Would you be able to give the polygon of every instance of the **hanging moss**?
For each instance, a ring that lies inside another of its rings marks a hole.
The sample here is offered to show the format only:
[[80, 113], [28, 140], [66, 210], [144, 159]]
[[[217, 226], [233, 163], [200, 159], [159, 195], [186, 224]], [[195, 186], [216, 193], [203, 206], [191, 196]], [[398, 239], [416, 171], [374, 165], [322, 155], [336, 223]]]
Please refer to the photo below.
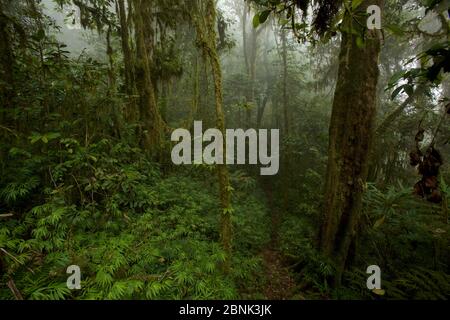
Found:
[[319, 35], [323, 35], [327, 31], [330, 29], [333, 20], [339, 11], [342, 4], [342, 0], [319, 0], [318, 3], [319, 8], [318, 9], [313, 23], [316, 30]]

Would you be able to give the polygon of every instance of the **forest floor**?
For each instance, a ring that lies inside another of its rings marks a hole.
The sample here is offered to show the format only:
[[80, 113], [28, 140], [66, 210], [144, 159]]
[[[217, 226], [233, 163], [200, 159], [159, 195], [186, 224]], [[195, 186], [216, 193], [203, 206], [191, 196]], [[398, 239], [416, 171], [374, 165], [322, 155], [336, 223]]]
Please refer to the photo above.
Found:
[[268, 201], [268, 205], [271, 213], [271, 238], [264, 248], [261, 254], [263, 258], [264, 265], [266, 276], [266, 282], [264, 290], [264, 296], [270, 300], [290, 300], [294, 295], [295, 281], [291, 272], [286, 264], [285, 260], [279, 250], [279, 243], [278, 238], [279, 228], [281, 221], [281, 216], [274, 204], [272, 190], [269, 183], [265, 189]]

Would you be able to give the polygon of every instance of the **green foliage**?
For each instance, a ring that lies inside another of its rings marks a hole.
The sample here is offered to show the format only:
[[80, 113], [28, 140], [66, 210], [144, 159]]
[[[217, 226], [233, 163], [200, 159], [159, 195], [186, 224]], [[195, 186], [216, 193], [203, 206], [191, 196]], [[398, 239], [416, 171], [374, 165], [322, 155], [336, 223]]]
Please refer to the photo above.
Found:
[[[247, 201], [237, 206], [235, 219], [236, 245], [239, 249], [235, 255], [237, 267], [230, 276], [224, 276], [220, 266], [226, 256], [220, 246], [217, 232], [219, 215], [217, 209], [215, 192], [205, 193], [203, 182], [179, 175], [162, 178], [156, 165], [147, 161], [141, 150], [119, 143], [115, 144], [105, 139], [85, 147], [80, 146], [76, 141], [61, 137], [58, 143], [62, 146], [55, 152], [60, 161], [47, 167], [51, 182], [40, 181], [44, 192], [41, 203], [19, 213], [21, 219], [8, 221], [0, 227], [0, 246], [16, 258], [5, 257], [7, 271], [4, 277], [14, 277], [18, 288], [26, 288], [24, 295], [30, 299], [168, 299], [172, 298], [207, 299], [220, 298], [229, 299], [238, 297], [239, 292], [233, 279], [240, 279], [240, 283], [244, 282], [261, 262], [250, 255], [267, 239], [268, 232], [254, 226], [263, 224], [265, 211], [258, 201], [242, 191], [236, 197], [245, 197]], [[83, 280], [81, 291], [69, 292], [65, 286], [65, 268], [73, 263], [81, 267]], [[11, 202], [11, 209], [22, 200], [30, 200], [30, 196], [25, 187], [20, 187], [22, 197], [13, 198], [17, 190], [8, 183], [2, 190], [2, 195]], [[10, 292], [5, 288], [0, 290], [2, 298], [10, 298]], [[26, 159], [19, 164], [33, 165]], [[53, 152], [49, 152], [46, 160], [50, 160]]]
[[[365, 271], [363, 266], [373, 264], [379, 265], [383, 273], [382, 286], [386, 293], [385, 298], [390, 299], [448, 299], [450, 293], [449, 289], [448, 258], [450, 254], [448, 246], [450, 239], [450, 229], [445, 217], [442, 216], [442, 207], [430, 204], [414, 197], [410, 189], [396, 189], [392, 187], [384, 191], [379, 190], [374, 185], [370, 185], [365, 197], [365, 225], [360, 242], [361, 250], [357, 265], [361, 265], [361, 269], [348, 274], [349, 288], [353, 288], [357, 292], [366, 292], [363, 297], [375, 297], [367, 294], [367, 290], [364, 291], [363, 284], [358, 277], [362, 277], [361, 271]], [[363, 277], [367, 278], [365, 272]]]
[[253, 27], [256, 28], [261, 24], [265, 23], [269, 16], [271, 12], [271, 10], [265, 10], [255, 15], [253, 19]]
[[[355, 34], [358, 47], [364, 47], [365, 30], [355, 30], [354, 20], [365, 15], [357, 13], [362, 0], [347, 1], [344, 9], [337, 0], [323, 11], [319, 2], [303, 1], [259, 0], [247, 2], [255, 14], [251, 23], [262, 30], [246, 32], [246, 65], [241, 60], [241, 46], [233, 51], [236, 36], [231, 25], [241, 12], [217, 10], [217, 48], [224, 67], [223, 93], [227, 127], [280, 128], [283, 135], [280, 153], [280, 173], [277, 177], [259, 178], [251, 166], [230, 169], [230, 185], [226, 190], [232, 194], [232, 206], [220, 210], [216, 167], [205, 165], [174, 168], [164, 153], [156, 164], [143, 148], [141, 139], [148, 127], [139, 121], [139, 111], [133, 109], [140, 92], [125, 90], [119, 45], [120, 27], [112, 0], [55, 0], [62, 7], [75, 3], [81, 11], [81, 26], [98, 32], [96, 42], [108, 33], [111, 47], [106, 49], [112, 58], [111, 65], [96, 60], [84, 52], [76, 58], [52, 35], [59, 28], [34, 5], [35, 1], [0, 1], [8, 7], [0, 15], [9, 43], [2, 43], [2, 59], [11, 53], [11, 81], [3, 77], [3, 61], [0, 85], [0, 114], [0, 299], [15, 299], [6, 283], [12, 279], [25, 299], [43, 300], [82, 299], [264, 299], [269, 286], [264, 250], [273, 246], [295, 280], [294, 297], [356, 299], [448, 299], [450, 295], [448, 201], [437, 207], [412, 197], [410, 188], [392, 187], [399, 181], [410, 184], [413, 174], [404, 164], [418, 124], [426, 128], [425, 136], [435, 133], [447, 138], [445, 124], [435, 130], [437, 91], [449, 68], [449, 44], [444, 35], [428, 38], [425, 32], [415, 39], [419, 22], [416, 6], [405, 11], [407, 1], [387, 1], [383, 24], [388, 32], [381, 60], [381, 84], [394, 92], [379, 98], [381, 118], [390, 113], [402, 94], [420, 96], [417, 104], [401, 110], [393, 131], [381, 132], [375, 141], [382, 146], [374, 154], [370, 183], [364, 184], [365, 194], [354, 254], [350, 256], [341, 288], [332, 288], [336, 269], [331, 259], [318, 251], [317, 238], [321, 225], [322, 192], [326, 174], [330, 114], [338, 62], [338, 41], [332, 40], [340, 31]], [[194, 119], [201, 119], [214, 127], [212, 85], [208, 65], [200, 57], [191, 22], [203, 23], [202, 2], [165, 0], [153, 2], [148, 14], [149, 59], [157, 103], [169, 127], [189, 127]], [[225, 254], [220, 241], [220, 217], [225, 213], [232, 217], [233, 233], [231, 271], [224, 273]], [[367, 290], [365, 269], [370, 264], [380, 265], [382, 272], [383, 297]], [[67, 267], [74, 264], [81, 267], [83, 289], [71, 291], [66, 287]], [[444, 164], [438, 187], [449, 200], [449, 170]], [[283, 31], [281, 35], [261, 26], [275, 17]], [[441, 1], [423, 1], [426, 10], [438, 7]], [[415, 85], [419, 82], [425, 87], [426, 97], [421, 97]], [[415, 46], [424, 46], [425, 52], [417, 54]], [[131, 52], [136, 49], [132, 39], [128, 39]], [[345, 11], [352, 17], [342, 23]], [[405, 60], [411, 68], [401, 71]], [[298, 46], [294, 40], [309, 40]], [[101, 59], [105, 52], [95, 52]]]
[[[41, 31], [38, 36], [29, 38], [17, 59], [15, 108], [1, 110], [7, 120], [9, 136], [0, 144], [0, 212], [13, 214], [2, 219], [0, 226], [0, 299], [14, 299], [6, 283], [12, 278], [25, 299], [229, 299], [238, 298], [242, 289], [255, 280], [262, 261], [257, 256], [259, 249], [268, 239], [267, 211], [260, 198], [255, 181], [244, 174], [236, 174], [233, 180], [234, 214], [235, 250], [230, 274], [224, 274], [222, 267], [225, 257], [219, 238], [218, 185], [212, 176], [215, 168], [199, 168], [177, 172], [163, 171], [139, 146], [139, 123], [125, 122], [123, 109], [128, 103], [117, 88], [110, 88], [108, 80], [108, 67], [84, 54], [77, 58], [69, 58], [62, 45]], [[82, 290], [67, 290], [67, 266], [80, 265], [82, 276]], [[171, 58], [163, 68], [179, 72], [180, 63]], [[96, 23], [93, 15], [86, 24]]]
[[[291, 262], [300, 286], [298, 293], [313, 299], [324, 298], [355, 299], [449, 299], [450, 276], [448, 269], [450, 230], [441, 206], [433, 205], [413, 196], [410, 189], [390, 187], [386, 190], [380, 190], [370, 183], [364, 198], [363, 222], [357, 241], [358, 252], [354, 258], [353, 267], [345, 272], [342, 286], [333, 290], [331, 281], [334, 274], [334, 265], [318, 253], [313, 245], [316, 237], [313, 217], [305, 211], [289, 214], [284, 217], [280, 232], [280, 242], [283, 253]], [[367, 290], [366, 283], [368, 275], [365, 273], [367, 266], [374, 264], [380, 266], [382, 273], [382, 288], [386, 293], [382, 296]]]
[[449, 241], [448, 226], [444, 220], [440, 206], [428, 204], [413, 196], [410, 189], [401, 189], [400, 191], [390, 188], [386, 192], [382, 192], [373, 186], [369, 186], [369, 191], [366, 195], [367, 238], [376, 243], [377, 257], [388, 265], [388, 261], [398, 261], [407, 264], [429, 266], [434, 265], [440, 270], [439, 261], [444, 262], [441, 258], [447, 257], [444, 251], [437, 256], [434, 248]]

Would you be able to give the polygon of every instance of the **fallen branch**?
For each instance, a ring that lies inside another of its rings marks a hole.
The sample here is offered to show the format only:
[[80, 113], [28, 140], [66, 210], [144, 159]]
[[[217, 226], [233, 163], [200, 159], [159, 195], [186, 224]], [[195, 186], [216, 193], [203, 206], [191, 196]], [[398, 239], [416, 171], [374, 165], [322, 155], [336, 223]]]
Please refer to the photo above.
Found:
[[12, 213], [8, 213], [10, 214], [0, 214], [0, 218], [7, 218], [12, 217], [15, 215]]
[[7, 283], [7, 285], [13, 294], [16, 300], [24, 300], [22, 295], [18, 289], [17, 288], [13, 280], [11, 278]]

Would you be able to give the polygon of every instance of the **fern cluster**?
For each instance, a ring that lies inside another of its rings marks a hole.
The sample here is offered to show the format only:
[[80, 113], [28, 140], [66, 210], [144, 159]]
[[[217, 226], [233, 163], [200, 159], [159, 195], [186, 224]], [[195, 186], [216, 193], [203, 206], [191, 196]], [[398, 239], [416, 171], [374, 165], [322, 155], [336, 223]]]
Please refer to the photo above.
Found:
[[[242, 285], [261, 264], [257, 256], [258, 248], [267, 241], [268, 232], [264, 233], [266, 211], [253, 196], [241, 190], [235, 193], [236, 208], [235, 227], [236, 240], [235, 269], [226, 277], [220, 267], [226, 256], [219, 245], [216, 185], [211, 189], [201, 180], [193, 179], [190, 173], [162, 176], [157, 166], [148, 161], [140, 149], [104, 139], [85, 148], [75, 141], [60, 137], [52, 142], [54, 152], [47, 152], [46, 172], [52, 178], [47, 183], [43, 169], [33, 173], [33, 161], [27, 171], [40, 182], [33, 182], [33, 193], [39, 192], [43, 195], [33, 201], [26, 181], [31, 181], [25, 174], [23, 183], [16, 175], [14, 181], [2, 185], [1, 196], [18, 216], [3, 223], [0, 228], [0, 245], [9, 255], [3, 256], [5, 273], [2, 277], [2, 283], [12, 277], [27, 299], [188, 299], [238, 298], [239, 292], [236, 280]], [[66, 286], [66, 268], [73, 264], [80, 266], [82, 273], [82, 291], [69, 291]], [[2, 298], [13, 298], [7, 287], [2, 285], [0, 292]], [[26, 167], [29, 157], [19, 158], [14, 159]], [[52, 163], [54, 155], [61, 161]], [[22, 206], [26, 202], [31, 204], [29, 208]]]

